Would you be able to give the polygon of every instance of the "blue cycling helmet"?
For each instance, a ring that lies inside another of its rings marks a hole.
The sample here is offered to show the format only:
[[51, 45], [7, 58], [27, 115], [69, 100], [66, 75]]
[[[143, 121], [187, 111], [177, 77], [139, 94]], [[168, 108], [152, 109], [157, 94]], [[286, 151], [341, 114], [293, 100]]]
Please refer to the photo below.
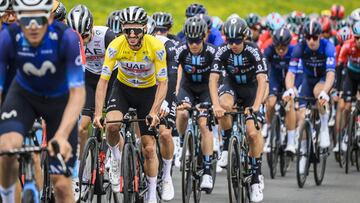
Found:
[[207, 14], [207, 10], [206, 9], [202, 4], [195, 3], [190, 5], [189, 5], [186, 10], [185, 14], [187, 18], [192, 17], [198, 14]]
[[290, 44], [292, 37], [290, 32], [287, 28], [283, 27], [279, 29], [275, 31], [275, 32], [272, 39], [273, 40], [273, 44], [276, 46], [280, 45], [284, 45], [288, 46]]
[[270, 31], [274, 31], [280, 28], [284, 25], [285, 25], [285, 21], [279, 13], [272, 13], [268, 15], [266, 19], [266, 26]]

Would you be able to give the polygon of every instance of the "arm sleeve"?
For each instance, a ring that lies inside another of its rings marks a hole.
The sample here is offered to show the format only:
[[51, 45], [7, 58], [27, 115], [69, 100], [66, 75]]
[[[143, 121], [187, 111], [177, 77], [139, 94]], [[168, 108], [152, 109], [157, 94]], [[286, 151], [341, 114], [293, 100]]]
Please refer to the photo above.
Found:
[[64, 34], [63, 44], [64, 48], [63, 50], [67, 50], [65, 54], [66, 66], [67, 74], [68, 86], [69, 88], [73, 88], [78, 87], [84, 85], [85, 81], [84, 80], [84, 75], [81, 52], [81, 43], [79, 38], [76, 32], [75, 32], [71, 29], [67, 29]]
[[211, 68], [211, 73], [216, 73], [220, 75], [222, 74], [223, 70], [223, 65], [222, 60], [224, 53], [221, 49], [217, 49]]
[[166, 53], [165, 48], [163, 44], [159, 44], [155, 49], [155, 60], [154, 58], [155, 72], [157, 81], [165, 81], [168, 79], [167, 68], [166, 57]]
[[339, 57], [339, 63], [345, 64], [345, 62], [346, 64], [348, 60], [348, 56], [349, 44], [347, 43], [343, 45], [340, 50]]
[[106, 32], [105, 37], [105, 48], [107, 49], [109, 45], [116, 37], [116, 36], [112, 30], [108, 29]]
[[327, 58], [326, 59], [326, 71], [331, 71], [335, 72], [336, 63], [335, 56], [335, 46], [330, 42], [328, 42], [326, 48], [325, 53]]
[[[9, 52], [7, 51], [0, 51], [0, 92], [2, 92], [4, 88], [6, 78], [6, 74], [8, 65]], [[5, 28], [4, 30], [0, 32], [0, 46], [2, 50], [12, 50], [11, 43], [11, 38], [9, 33]]]
[[302, 46], [300, 42], [298, 45], [296, 45], [292, 54], [291, 59], [289, 65], [289, 71], [294, 74], [298, 73], [297, 72], [297, 70], [300, 64], [298, 63], [301, 63], [301, 59], [300, 61], [302, 54]]

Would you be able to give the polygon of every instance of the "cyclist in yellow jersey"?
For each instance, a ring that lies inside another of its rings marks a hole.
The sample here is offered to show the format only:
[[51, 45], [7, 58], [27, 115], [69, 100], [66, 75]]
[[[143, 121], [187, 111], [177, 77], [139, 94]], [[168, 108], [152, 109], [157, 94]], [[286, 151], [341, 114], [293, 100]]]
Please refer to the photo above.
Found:
[[[111, 73], [116, 63], [118, 63], [118, 76], [113, 85], [112, 91], [107, 106], [107, 111], [106, 120], [121, 120], [130, 107], [135, 108], [139, 118], [145, 118], [148, 114], [153, 118], [150, 127], [159, 122], [158, 115], [162, 101], [165, 99], [167, 90], [167, 73], [166, 54], [164, 46], [161, 42], [154, 37], [146, 34], [147, 15], [143, 8], [135, 6], [131, 6], [122, 10], [121, 16], [122, 28], [124, 35], [117, 38], [110, 44], [107, 50], [101, 76], [97, 86], [96, 95], [94, 123], [95, 126], [102, 128], [100, 121], [106, 91]], [[156, 195], [156, 187], [158, 168], [158, 162], [156, 152], [156, 143], [153, 136], [154, 132], [148, 131], [148, 127], [143, 123], [139, 123], [140, 130], [142, 135], [141, 140], [143, 153], [145, 158], [145, 173], [147, 176], [149, 187], [147, 198], [147, 202], [152, 203], [157, 202]], [[121, 153], [119, 150], [120, 135], [119, 137], [120, 124], [111, 124], [106, 126], [107, 135], [107, 139], [110, 146], [111, 154], [110, 181], [114, 192], [120, 192], [120, 171]]]

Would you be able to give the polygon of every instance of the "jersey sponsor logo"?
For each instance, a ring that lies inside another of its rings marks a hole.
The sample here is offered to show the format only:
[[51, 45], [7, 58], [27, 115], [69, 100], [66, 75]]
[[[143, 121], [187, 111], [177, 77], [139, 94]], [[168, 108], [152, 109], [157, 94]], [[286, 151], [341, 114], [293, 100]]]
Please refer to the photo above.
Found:
[[156, 55], [159, 60], [162, 61], [164, 60], [165, 50], [158, 50], [160, 51], [156, 51]]
[[250, 46], [246, 46], [245, 50], [250, 52], [254, 56], [256, 61], [260, 61], [261, 59], [259, 52], [257, 49]]
[[110, 59], [114, 58], [117, 53], [117, 50], [113, 48], [109, 47], [107, 51], [108, 51], [108, 55]]
[[16, 110], [12, 110], [9, 112], [3, 112], [1, 115], [1, 120], [4, 120], [9, 119], [13, 117], [15, 117], [13, 118], [17, 117], [17, 111]]
[[195, 73], [196, 69], [194, 66], [189, 65], [185, 65], [184, 68], [186, 73], [191, 74], [191, 73]]
[[49, 37], [50, 39], [55, 41], [58, 40], [58, 34], [55, 32], [49, 32]]
[[28, 75], [33, 75], [38, 77], [42, 77], [46, 75], [48, 71], [49, 70], [53, 75], [56, 71], [56, 69], [53, 63], [52, 62], [47, 60], [48, 61], [44, 61], [40, 69], [37, 69], [34, 64], [30, 63], [25, 63], [23, 66], [23, 71]]
[[101, 74], [106, 76], [110, 76], [111, 75], [111, 71], [109, 67], [107, 66], [103, 66], [102, 69]]
[[81, 55], [78, 55], [75, 60], [75, 65], [77, 66], [81, 66], [83, 64], [82, 60]]
[[326, 63], [327, 66], [331, 66], [335, 65], [335, 58], [333, 57], [328, 57]]
[[232, 74], [235, 74], [239, 72], [239, 69], [233, 66], [229, 65], [227, 67], [228, 71]]
[[163, 68], [161, 68], [159, 72], [157, 74], [157, 78], [166, 78], [167, 76], [167, 68], [165, 67]]
[[127, 62], [123, 62], [123, 64], [122, 62], [123, 68], [127, 69], [129, 71], [135, 72], [139, 72], [139, 73], [148, 71], [146, 64], [142, 63]]
[[99, 30], [96, 30], [95, 34], [99, 36], [103, 35], [101, 34], [103, 33]]
[[102, 49], [98, 49], [96, 48], [92, 49], [92, 50], [87, 47], [86, 46], [85, 53], [85, 54], [90, 55], [104, 55], [103, 50]]
[[151, 61], [150, 57], [146, 55], [145, 55], [143, 59], [143, 61], [147, 62], [148, 63], [152, 62]]

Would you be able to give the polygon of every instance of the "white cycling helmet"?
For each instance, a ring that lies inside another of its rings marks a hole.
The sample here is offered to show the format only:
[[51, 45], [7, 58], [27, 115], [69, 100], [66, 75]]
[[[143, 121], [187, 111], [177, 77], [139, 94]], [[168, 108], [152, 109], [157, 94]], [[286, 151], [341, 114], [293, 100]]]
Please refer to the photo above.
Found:
[[13, 3], [13, 8], [15, 12], [30, 11], [44, 11], [50, 13], [53, 7], [53, 0], [14, 0]]
[[10, 0], [0, 0], [0, 16], [7, 10], [10, 5]]
[[155, 35], [155, 31], [156, 23], [152, 17], [148, 16], [147, 23], [147, 34], [151, 35]]
[[82, 5], [78, 5], [73, 8], [72, 8], [67, 17], [67, 25], [75, 30], [81, 35], [89, 34], [92, 32], [93, 26], [93, 17], [90, 11], [86, 6]]
[[146, 25], [148, 20], [146, 11], [141, 7], [137, 6], [130, 6], [130, 7], [123, 9], [120, 16], [121, 23], [124, 25], [125, 24], [139, 24]]

